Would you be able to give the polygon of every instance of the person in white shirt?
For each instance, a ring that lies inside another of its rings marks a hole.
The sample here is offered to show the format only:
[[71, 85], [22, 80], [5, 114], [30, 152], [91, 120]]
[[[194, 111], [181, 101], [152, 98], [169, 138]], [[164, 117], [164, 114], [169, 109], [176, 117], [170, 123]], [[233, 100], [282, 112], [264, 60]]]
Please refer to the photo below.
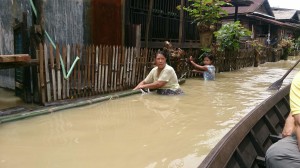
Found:
[[133, 90], [144, 89], [156, 89], [158, 94], [167, 95], [175, 95], [182, 94], [183, 92], [180, 87], [177, 76], [173, 68], [167, 64], [167, 55], [168, 53], [164, 51], [158, 51], [155, 56], [155, 61], [156, 67], [153, 68], [144, 80], [139, 83]]

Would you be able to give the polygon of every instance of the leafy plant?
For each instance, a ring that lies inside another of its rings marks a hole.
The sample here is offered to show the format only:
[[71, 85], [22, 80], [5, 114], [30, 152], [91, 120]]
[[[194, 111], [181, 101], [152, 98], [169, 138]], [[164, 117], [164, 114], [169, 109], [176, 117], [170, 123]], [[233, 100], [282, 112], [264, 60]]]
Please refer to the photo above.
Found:
[[292, 49], [292, 48], [294, 45], [293, 41], [291, 41], [293, 40], [289, 38], [285, 38], [283, 39], [282, 39], [278, 45], [283, 49], [283, 54], [281, 58], [285, 60], [287, 60], [288, 55], [291, 53]]
[[[219, 21], [220, 17], [228, 15], [227, 14], [227, 12], [221, 8], [222, 6], [227, 5], [231, 5], [231, 4], [221, 0], [187, 0], [192, 3], [187, 7], [183, 7], [183, 10], [187, 11], [190, 16], [192, 17], [193, 21], [192, 23], [196, 23], [199, 28], [206, 29], [212, 29], [216, 28], [213, 25], [217, 23]], [[180, 6], [178, 6], [177, 9], [180, 9]]]
[[284, 49], [288, 49], [292, 47], [294, 43], [293, 43], [292, 39], [286, 38], [287, 39], [282, 39], [279, 44], [279, 48], [280, 47]]
[[300, 46], [300, 37], [298, 37], [295, 41], [295, 48], [298, 50]]
[[253, 47], [256, 52], [260, 54], [262, 52], [264, 45], [257, 40], [252, 40], [250, 41], [245, 41], [248, 43]]
[[248, 36], [251, 35], [251, 31], [250, 31], [242, 26], [239, 21], [234, 22], [223, 24], [222, 27], [216, 32], [214, 32], [215, 38], [216, 36], [216, 41], [219, 47], [218, 49], [222, 51], [227, 50], [235, 50], [239, 49], [240, 45], [240, 38], [244, 36]]
[[292, 52], [292, 48], [294, 47], [294, 43], [292, 39], [290, 38], [285, 38], [283, 39], [282, 39], [278, 45], [280, 47], [283, 49], [283, 57], [282, 55], [283, 59], [284, 59], [286, 60], [288, 55]]
[[199, 55], [198, 60], [203, 60], [204, 55], [211, 53], [211, 49], [209, 48], [203, 48], [201, 49], [202, 53], [201, 55], [200, 53], [200, 57]]

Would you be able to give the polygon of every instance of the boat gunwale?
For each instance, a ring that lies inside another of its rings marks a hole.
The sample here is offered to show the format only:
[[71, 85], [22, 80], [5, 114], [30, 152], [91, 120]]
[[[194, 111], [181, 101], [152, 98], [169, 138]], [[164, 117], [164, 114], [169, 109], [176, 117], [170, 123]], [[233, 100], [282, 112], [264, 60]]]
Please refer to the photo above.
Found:
[[239, 145], [255, 125], [259, 120], [281, 100], [287, 95], [289, 94], [290, 84], [269, 97], [257, 106], [252, 110], [244, 117], [225, 135], [215, 146], [205, 158], [199, 166], [198, 168], [219, 167], [225, 167], [228, 162]]

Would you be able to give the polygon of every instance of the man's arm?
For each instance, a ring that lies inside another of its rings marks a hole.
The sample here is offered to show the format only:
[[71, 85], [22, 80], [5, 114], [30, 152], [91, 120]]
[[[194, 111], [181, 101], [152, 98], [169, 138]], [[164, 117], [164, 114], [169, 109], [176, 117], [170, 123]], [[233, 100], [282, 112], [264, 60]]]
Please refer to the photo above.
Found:
[[295, 122], [294, 118], [291, 113], [290, 113], [287, 118], [285, 122], [285, 124], [282, 132], [282, 136], [284, 137], [291, 136], [294, 131], [295, 126], [294, 122]]
[[193, 61], [193, 57], [191, 55], [190, 58], [190, 62], [194, 67], [199, 69], [203, 71], [208, 71], [208, 68], [206, 66], [202, 66], [197, 64]]
[[298, 148], [300, 152], [300, 114], [295, 114], [297, 115], [293, 115], [295, 122], [295, 133], [296, 133]]
[[138, 88], [139, 89], [147, 88], [152, 89], [158, 89], [164, 86], [164, 84], [165, 86], [167, 82], [163, 81], [155, 81], [155, 82], [147, 84], [145, 83], [141, 84], [140, 86], [140, 84], [134, 89]]
[[137, 90], [142, 88], [140, 87], [145, 84], [145, 81], [144, 80], [140, 82], [133, 90]]

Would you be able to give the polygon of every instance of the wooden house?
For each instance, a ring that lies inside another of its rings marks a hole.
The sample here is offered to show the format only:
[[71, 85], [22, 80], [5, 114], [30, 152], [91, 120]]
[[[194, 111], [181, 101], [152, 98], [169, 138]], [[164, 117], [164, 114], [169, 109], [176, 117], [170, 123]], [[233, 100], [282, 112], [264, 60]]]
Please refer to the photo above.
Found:
[[[276, 19], [274, 13], [267, 0], [252, 0], [253, 3], [250, 4], [250, 6], [244, 6], [238, 7], [238, 14], [237, 18], [245, 28], [247, 28], [252, 31], [252, 38], [259, 40], [262, 44], [269, 45], [276, 44], [276, 42], [284, 37], [288, 32], [292, 32], [296, 33], [300, 31], [299, 27], [289, 23], [282, 22]], [[224, 7], [223, 9], [227, 11], [229, 14], [227, 17], [223, 18], [223, 22], [229, 22], [234, 20], [235, 7]]]
[[[145, 41], [149, 41], [148, 48], [161, 48], [162, 42], [167, 40], [172, 42], [175, 47], [192, 47], [199, 48], [199, 39], [197, 30], [195, 24], [192, 24], [191, 19], [185, 11], [180, 17], [180, 11], [176, 7], [180, 5], [188, 5], [188, 1], [182, 0], [181, 1], [177, 0], [153, 0], [153, 4], [152, 8], [149, 0], [126, 0], [125, 3], [124, 16], [125, 14], [125, 24], [127, 28], [125, 34], [125, 43], [130, 43], [130, 36], [132, 31], [131, 27], [135, 25], [141, 25], [141, 37], [142, 47], [146, 46], [145, 45]], [[182, 17], [183, 22], [181, 24], [179, 18]], [[183, 37], [179, 37], [181, 32]], [[149, 32], [146, 31], [149, 29]]]
[[293, 31], [296, 29], [300, 29], [300, 11], [293, 9], [276, 8], [272, 8], [274, 15], [276, 20], [290, 25], [296, 28], [294, 29], [286, 29], [288, 30], [283, 33], [285, 33], [284, 36], [289, 37], [299, 37], [300, 35], [300, 31]]

